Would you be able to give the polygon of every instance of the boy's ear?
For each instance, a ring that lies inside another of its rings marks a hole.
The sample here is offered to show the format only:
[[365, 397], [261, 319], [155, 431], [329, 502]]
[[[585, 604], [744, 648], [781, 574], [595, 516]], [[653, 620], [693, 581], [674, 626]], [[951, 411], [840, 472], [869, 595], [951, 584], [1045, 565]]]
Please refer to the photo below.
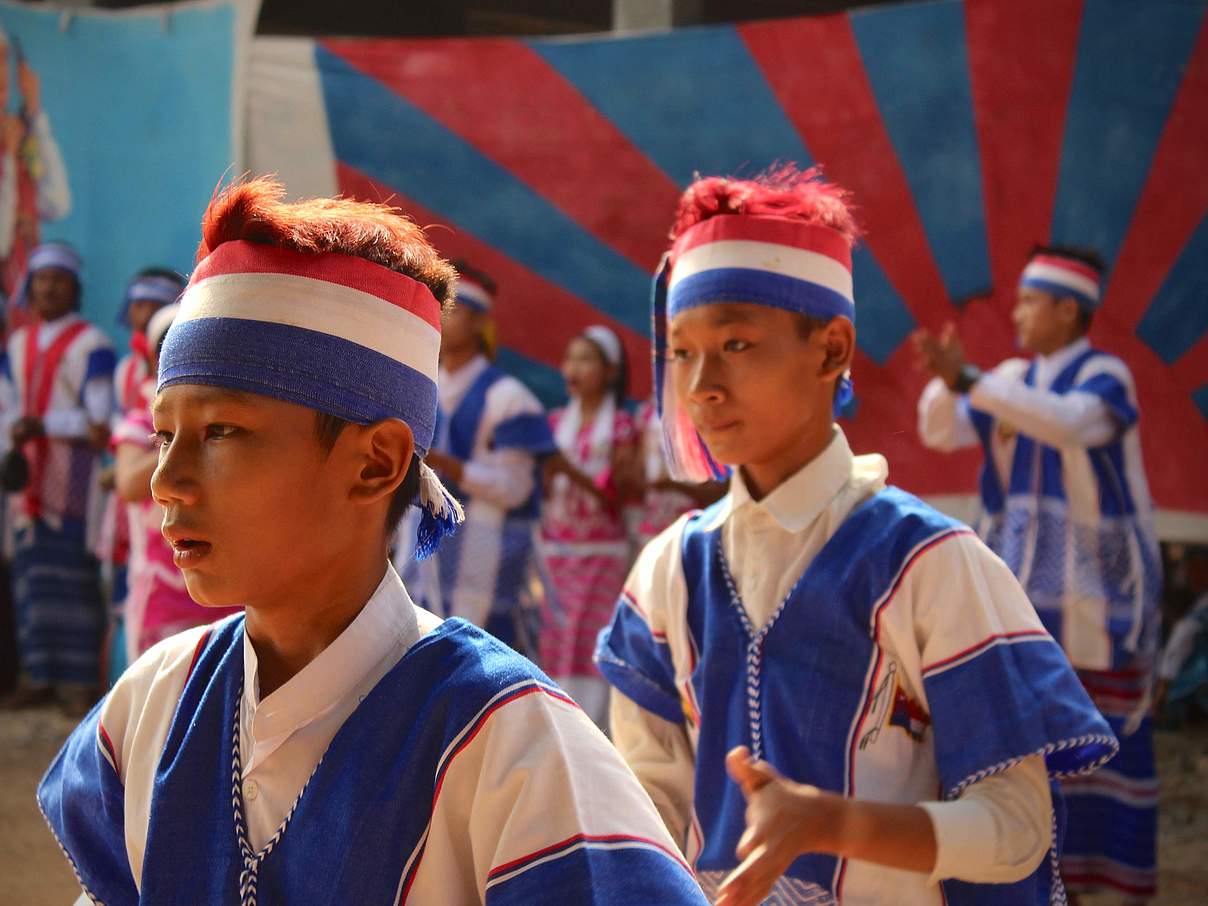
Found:
[[390, 499], [406, 477], [415, 450], [413, 433], [406, 423], [398, 419], [386, 419], [370, 425], [361, 426], [358, 448], [360, 468], [350, 492], [353, 501], [365, 504], [371, 504], [382, 499]]
[[854, 324], [846, 317], [839, 316], [833, 318], [821, 329], [825, 352], [820, 372], [820, 377], [837, 378], [850, 369], [856, 345], [856, 336]]

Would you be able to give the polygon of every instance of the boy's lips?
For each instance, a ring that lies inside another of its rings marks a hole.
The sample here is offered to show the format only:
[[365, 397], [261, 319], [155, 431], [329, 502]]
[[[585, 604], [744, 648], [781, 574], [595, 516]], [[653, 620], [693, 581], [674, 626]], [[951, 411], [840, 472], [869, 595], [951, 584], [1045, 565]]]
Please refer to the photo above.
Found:
[[173, 560], [176, 566], [182, 570], [197, 566], [212, 550], [212, 544], [200, 538], [194, 533], [182, 527], [166, 523], [161, 531], [173, 548]]

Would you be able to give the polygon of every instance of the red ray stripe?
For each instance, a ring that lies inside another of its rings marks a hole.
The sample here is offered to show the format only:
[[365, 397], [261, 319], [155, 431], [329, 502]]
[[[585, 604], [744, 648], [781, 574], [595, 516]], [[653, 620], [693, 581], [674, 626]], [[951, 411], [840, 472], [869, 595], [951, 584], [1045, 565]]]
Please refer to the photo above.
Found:
[[1135, 328], [1189, 239], [1208, 209], [1208, 180], [1205, 176], [1205, 138], [1208, 134], [1208, 21], [1206, 17], [1151, 165], [1149, 176], [1114, 267], [1105, 298], [1105, 309], [1129, 328]]
[[[539, 276], [491, 246], [460, 230], [438, 226], [427, 230], [430, 239], [445, 256], [452, 258], [461, 258], [492, 275], [500, 286], [494, 311], [501, 343], [530, 359], [557, 367], [568, 342], [590, 324], [606, 324], [623, 340], [630, 363], [631, 393], [640, 399], [650, 393], [649, 359], [650, 347], [646, 337], [611, 319], [571, 293]], [[351, 167], [339, 162], [336, 172], [340, 191], [358, 199], [387, 202], [402, 209], [422, 225], [442, 223], [440, 216], [390, 188], [373, 180]]]
[[1066, 115], [1074, 73], [1083, 5], [1082, 0], [1054, 3], [1050, 0], [965, 0], [966, 30], [975, 113], [982, 164], [984, 202], [992, 271], [998, 304], [1008, 309], [1013, 303], [1016, 284], [1032, 244], [1048, 239], [1056, 191]]
[[817, 160], [825, 165], [828, 176], [853, 192], [869, 247], [918, 323], [933, 328], [952, 317], [942, 279], [932, 256], [907, 183], [882, 120], [846, 15], [744, 24], [737, 28], [788, 116]]
[[858, 406], [856, 419], [840, 422], [855, 453], [882, 453], [889, 462], [891, 483], [919, 495], [944, 494], [967, 494], [975, 492], [980, 452], [973, 450], [947, 455], [938, 454], [923, 447], [917, 433], [916, 402], [928, 377], [914, 370], [912, 345], [905, 343], [888, 360], [884, 369], [880, 369], [864, 353], [858, 352], [853, 363], [852, 374]]
[[385, 84], [534, 189], [592, 234], [647, 271], [653, 271], [664, 249], [669, 222], [679, 191], [674, 182], [638, 150], [563, 77], [521, 41], [477, 38], [430, 41], [368, 40], [328, 40], [323, 45], [363, 73]]
[[1200, 388], [1208, 383], [1208, 334], [1206, 334], [1171, 368], [1176, 384], [1189, 393]]
[[[1192, 355], [1208, 347], [1208, 339], [1196, 345], [1175, 369], [1168, 368], [1144, 342], [1117, 322], [1096, 317], [1092, 325], [1091, 338], [1094, 345], [1123, 359], [1132, 372], [1137, 389], [1143, 453], [1152, 496], [1157, 507], [1208, 513], [1208, 483], [1202, 480], [1203, 451], [1208, 450], [1208, 423], [1190, 398], [1189, 393], [1205, 382], [1194, 383], [1196, 376], [1208, 378], [1208, 367], [1192, 363]], [[1171, 375], [1176, 377], [1177, 385], [1172, 388]]]

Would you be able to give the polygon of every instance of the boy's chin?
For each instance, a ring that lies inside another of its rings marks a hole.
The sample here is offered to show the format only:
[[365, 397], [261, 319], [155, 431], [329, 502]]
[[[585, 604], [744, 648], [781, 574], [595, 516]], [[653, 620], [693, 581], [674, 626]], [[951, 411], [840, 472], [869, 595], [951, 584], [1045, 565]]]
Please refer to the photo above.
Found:
[[186, 588], [190, 596], [197, 605], [204, 607], [221, 608], [226, 607], [241, 606], [244, 599], [235, 588], [230, 587], [223, 583], [214, 582], [212, 578], [199, 576], [191, 573], [186, 573]]

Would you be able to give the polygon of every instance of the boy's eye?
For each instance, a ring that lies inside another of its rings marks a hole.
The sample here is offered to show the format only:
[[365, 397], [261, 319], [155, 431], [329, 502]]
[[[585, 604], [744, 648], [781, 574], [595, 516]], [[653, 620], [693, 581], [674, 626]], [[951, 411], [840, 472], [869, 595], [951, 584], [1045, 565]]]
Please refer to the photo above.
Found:
[[739, 339], [730, 339], [725, 342], [723, 347], [726, 352], [741, 352], [749, 349], [751, 345], [748, 341]]
[[206, 435], [207, 439], [220, 439], [227, 438], [238, 432], [239, 429], [235, 426], [223, 424], [211, 424], [206, 427]]
[[682, 361], [689, 358], [689, 354], [688, 350], [681, 348], [676, 348], [669, 351], [668, 358], [673, 361]]
[[154, 447], [165, 447], [170, 444], [173, 436], [170, 432], [164, 431], [159, 431], [149, 435], [149, 440]]

